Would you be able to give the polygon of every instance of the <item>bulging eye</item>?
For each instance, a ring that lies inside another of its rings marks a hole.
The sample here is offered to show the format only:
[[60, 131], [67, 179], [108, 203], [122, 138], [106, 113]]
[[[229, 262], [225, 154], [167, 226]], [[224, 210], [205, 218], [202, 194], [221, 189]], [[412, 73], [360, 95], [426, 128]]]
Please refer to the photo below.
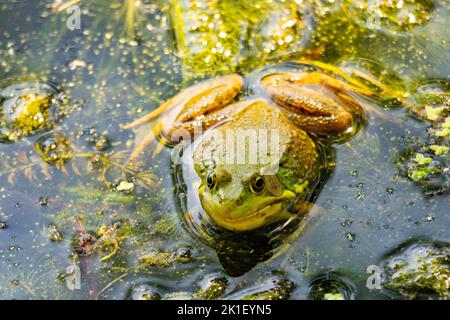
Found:
[[215, 186], [217, 181], [215, 172], [210, 172], [207, 176], [206, 180], [208, 188], [212, 190]]
[[259, 176], [258, 176], [254, 178], [253, 177], [251, 184], [251, 191], [255, 193], [259, 193], [263, 191], [265, 188], [265, 182], [263, 177]]

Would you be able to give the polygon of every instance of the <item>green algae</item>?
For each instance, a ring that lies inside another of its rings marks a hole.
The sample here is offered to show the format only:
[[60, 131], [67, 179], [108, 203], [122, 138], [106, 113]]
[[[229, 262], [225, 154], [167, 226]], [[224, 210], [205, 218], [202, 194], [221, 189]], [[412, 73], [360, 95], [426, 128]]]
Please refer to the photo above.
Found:
[[443, 243], [435, 245], [428, 243], [411, 243], [398, 252], [388, 257], [384, 265], [384, 269], [386, 276], [384, 287], [390, 290], [396, 291], [409, 298], [419, 298], [427, 293], [433, 293], [443, 298], [450, 298], [450, 284], [447, 282], [450, 277], [450, 253], [448, 244]]

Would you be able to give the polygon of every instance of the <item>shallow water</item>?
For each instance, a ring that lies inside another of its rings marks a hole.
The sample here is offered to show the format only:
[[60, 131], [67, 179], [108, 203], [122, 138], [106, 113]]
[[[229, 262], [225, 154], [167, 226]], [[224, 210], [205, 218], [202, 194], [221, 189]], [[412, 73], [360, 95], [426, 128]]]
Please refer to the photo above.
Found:
[[[8, 1], [0, 2], [0, 83], [33, 79], [55, 83], [62, 101], [56, 105], [62, 109], [53, 125], [28, 133], [12, 143], [0, 143], [0, 299], [122, 299], [129, 298], [131, 290], [145, 283], [167, 299], [177, 294], [188, 298], [206, 285], [211, 277], [224, 279], [226, 290], [213, 297], [236, 298], [286, 287], [293, 289], [282, 297], [309, 299], [311, 285], [329, 274], [347, 283], [356, 299], [390, 298], [386, 291], [367, 289], [368, 266], [377, 264], [398, 245], [415, 238], [450, 242], [449, 188], [437, 193], [430, 193], [427, 185], [416, 183], [402, 174], [399, 159], [408, 151], [429, 140], [430, 121], [420, 120], [402, 104], [392, 100], [367, 102], [371, 107], [366, 126], [347, 142], [333, 145], [336, 165], [315, 202], [326, 213], [276, 258], [261, 262], [240, 277], [230, 277], [214, 250], [192, 235], [183, 220], [175, 198], [170, 159], [170, 149], [166, 148], [157, 157], [152, 157], [153, 143], [141, 168], [123, 168], [135, 141], [141, 139], [149, 127], [137, 133], [120, 127], [147, 113], [191, 83], [211, 76], [238, 71], [244, 75], [271, 63], [308, 57], [344, 67], [353, 65], [362, 70], [368, 69], [387, 86], [413, 94], [431, 84], [449, 91], [438, 79], [448, 80], [449, 71], [448, 4], [435, 0], [429, 14], [412, 8], [428, 1], [405, 1], [405, 8], [392, 13], [399, 19], [374, 18], [375, 8], [361, 11], [355, 6], [318, 1], [314, 9], [300, 6], [296, 28], [287, 44], [267, 50], [267, 22], [278, 18], [257, 10], [248, 19], [237, 42], [224, 42], [230, 52], [212, 64], [193, 61], [194, 47], [180, 44], [181, 29], [174, 27], [174, 6], [183, 6], [183, 1], [174, 1], [171, 7], [163, 2], [134, 1], [81, 1], [81, 29], [69, 30], [67, 26], [68, 12], [51, 6], [49, 1]], [[84, 229], [100, 239], [100, 226], [112, 227], [116, 223], [117, 230], [94, 255], [77, 252], [73, 238]], [[155, 252], [166, 252], [167, 264], [143, 262], [143, 257], [154, 257]], [[68, 284], [80, 270], [81, 287], [72, 291]], [[100, 262], [113, 249], [113, 241], [118, 241], [119, 251], [110, 258]], [[198, 7], [213, 16], [214, 10], [232, 10], [231, 8]], [[223, 20], [231, 26], [226, 32], [234, 32], [231, 15]], [[194, 22], [186, 15], [177, 18], [187, 25]], [[274, 12], [283, 12], [284, 6], [276, 4]], [[259, 22], [252, 28], [252, 18]]]

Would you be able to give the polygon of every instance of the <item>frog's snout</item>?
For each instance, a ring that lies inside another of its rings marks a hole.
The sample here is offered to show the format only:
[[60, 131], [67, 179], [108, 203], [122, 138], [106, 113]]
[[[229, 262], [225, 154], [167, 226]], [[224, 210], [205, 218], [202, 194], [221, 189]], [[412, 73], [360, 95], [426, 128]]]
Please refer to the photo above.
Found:
[[215, 172], [216, 177], [218, 185], [225, 185], [230, 182], [231, 182], [232, 178], [231, 174], [225, 169], [220, 167], [218, 167]]

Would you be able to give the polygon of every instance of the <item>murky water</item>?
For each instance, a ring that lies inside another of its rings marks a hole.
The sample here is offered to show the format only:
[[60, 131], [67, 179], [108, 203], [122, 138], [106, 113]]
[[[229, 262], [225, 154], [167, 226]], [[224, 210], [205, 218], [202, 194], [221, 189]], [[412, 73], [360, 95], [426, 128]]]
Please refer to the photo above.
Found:
[[[382, 266], [383, 259], [398, 246], [417, 238], [449, 244], [450, 239], [449, 188], [448, 127], [448, 79], [449, 71], [448, 4], [444, 1], [393, 1], [389, 9], [383, 1], [303, 1], [288, 3], [264, 0], [258, 6], [235, 1], [173, 1], [169, 5], [163, 1], [73, 1], [80, 8], [80, 29], [70, 30], [74, 11], [68, 12], [64, 1], [31, 1], [7, 0], [0, 3], [0, 239], [0, 299], [50, 299], [257, 298], [305, 299], [338, 294], [345, 298], [376, 299], [393, 297], [384, 289], [369, 289], [367, 268], [372, 265]], [[350, 141], [332, 144], [335, 165], [315, 202], [325, 213], [298, 237], [287, 241], [283, 250], [273, 258], [266, 254], [272, 249], [259, 239], [231, 239], [219, 250], [200, 240], [184, 221], [176, 196], [169, 147], [155, 156], [156, 142], [149, 146], [142, 163], [131, 166], [126, 163], [135, 143], [141, 141], [151, 131], [149, 126], [135, 132], [122, 126], [153, 110], [189, 84], [217, 75], [237, 72], [250, 77], [253, 71], [271, 64], [301, 59], [323, 61], [338, 67], [353, 78], [367, 73], [382, 84], [371, 87], [379, 99], [365, 101], [367, 122]], [[255, 241], [257, 260], [249, 259], [247, 244]], [[237, 22], [236, 11], [247, 12]]]

